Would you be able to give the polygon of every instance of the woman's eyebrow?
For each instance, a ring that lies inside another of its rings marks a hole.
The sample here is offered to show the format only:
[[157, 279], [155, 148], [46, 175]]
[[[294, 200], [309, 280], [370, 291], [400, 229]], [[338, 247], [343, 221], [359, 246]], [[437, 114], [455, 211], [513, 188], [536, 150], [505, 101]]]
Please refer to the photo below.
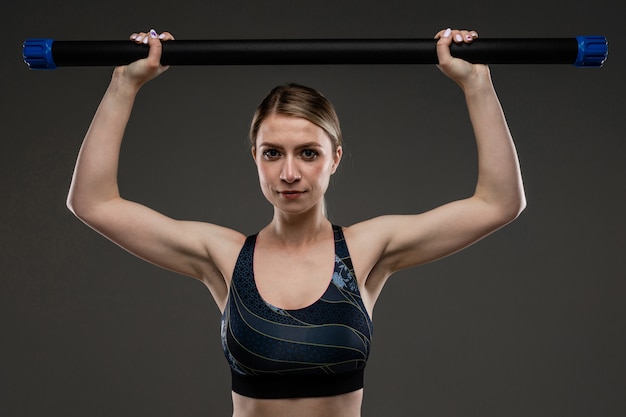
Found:
[[[295, 148], [297, 149], [308, 148], [319, 148], [323, 147], [321, 143], [315, 142], [308, 142], [306, 143], [300, 144]], [[270, 142], [262, 142], [259, 144], [259, 148], [263, 147], [270, 148], [280, 149], [284, 149], [284, 146]]]
[[262, 147], [278, 148], [282, 148], [282, 146], [271, 142], [262, 142], [257, 146]]

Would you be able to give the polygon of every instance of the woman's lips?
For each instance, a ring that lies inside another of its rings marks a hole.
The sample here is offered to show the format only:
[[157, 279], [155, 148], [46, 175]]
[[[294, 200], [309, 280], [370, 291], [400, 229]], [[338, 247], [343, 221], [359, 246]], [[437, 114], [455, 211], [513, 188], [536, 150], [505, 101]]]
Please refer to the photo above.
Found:
[[291, 200], [296, 199], [304, 193], [303, 191], [291, 190], [286, 190], [284, 191], [280, 191], [279, 193], [283, 198]]

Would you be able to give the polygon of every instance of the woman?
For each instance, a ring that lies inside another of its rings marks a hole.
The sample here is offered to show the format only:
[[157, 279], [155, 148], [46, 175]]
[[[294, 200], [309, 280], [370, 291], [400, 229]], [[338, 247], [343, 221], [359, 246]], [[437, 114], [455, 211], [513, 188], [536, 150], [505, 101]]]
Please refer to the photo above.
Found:
[[118, 192], [117, 177], [119, 149], [138, 89], [167, 69], [160, 65], [161, 41], [173, 40], [172, 34], [140, 33], [130, 36], [135, 42], [150, 44], [149, 57], [116, 69], [80, 150], [68, 199], [68, 207], [86, 224], [127, 250], [154, 264], [203, 281], [222, 312], [223, 348], [233, 374], [233, 417], [320, 416], [359, 417], [363, 393], [363, 372], [371, 338], [371, 317], [375, 302], [388, 278], [396, 271], [439, 259], [470, 245], [516, 218], [525, 206], [523, 187], [515, 149], [486, 65], [473, 65], [450, 55], [450, 43], [470, 43], [478, 36], [476, 32], [447, 29], [436, 34], [439, 68], [463, 89], [477, 143], [479, 160], [479, 174], [474, 195], [417, 215], [383, 216], [342, 228], [332, 225], [324, 214], [324, 193], [342, 158], [341, 134], [333, 107], [317, 91], [294, 84], [275, 88], [257, 109], [251, 128], [252, 155], [256, 165], [262, 191], [275, 210], [271, 222], [255, 235], [247, 237], [236, 231], [206, 223], [173, 220], [142, 205], [123, 199]]

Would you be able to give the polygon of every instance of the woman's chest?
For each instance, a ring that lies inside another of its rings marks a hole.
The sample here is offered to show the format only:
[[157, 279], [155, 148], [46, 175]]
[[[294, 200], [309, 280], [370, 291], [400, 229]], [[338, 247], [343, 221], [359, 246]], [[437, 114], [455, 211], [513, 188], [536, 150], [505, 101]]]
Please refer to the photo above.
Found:
[[253, 262], [253, 274], [258, 293], [265, 302], [274, 306], [284, 309], [299, 309], [311, 305], [323, 295], [331, 282], [335, 268], [335, 256], [334, 251], [327, 248], [313, 248], [297, 253], [293, 253], [257, 248]]

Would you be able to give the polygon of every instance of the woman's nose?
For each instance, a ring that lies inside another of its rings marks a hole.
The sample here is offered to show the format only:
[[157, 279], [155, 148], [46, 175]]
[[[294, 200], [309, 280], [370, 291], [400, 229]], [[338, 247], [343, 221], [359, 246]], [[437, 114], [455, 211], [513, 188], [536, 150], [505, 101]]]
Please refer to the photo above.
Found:
[[281, 170], [280, 179], [288, 183], [292, 183], [300, 179], [301, 179], [301, 175], [298, 169], [298, 167], [296, 162], [292, 157], [286, 158]]

